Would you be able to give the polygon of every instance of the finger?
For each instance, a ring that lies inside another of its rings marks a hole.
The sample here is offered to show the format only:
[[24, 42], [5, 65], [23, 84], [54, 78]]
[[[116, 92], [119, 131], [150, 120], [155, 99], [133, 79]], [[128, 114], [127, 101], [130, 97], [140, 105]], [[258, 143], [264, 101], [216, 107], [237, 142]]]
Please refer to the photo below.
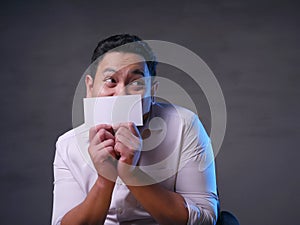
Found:
[[104, 162], [107, 158], [117, 159], [117, 155], [115, 151], [113, 146], [108, 146], [104, 147], [100, 150], [102, 151], [100, 151], [95, 154], [99, 154], [99, 155], [103, 160], [104, 158]]
[[100, 129], [94, 136], [90, 143], [90, 145], [96, 145], [102, 142], [105, 138], [105, 134], [106, 130], [102, 129]]
[[130, 131], [136, 136], [140, 136], [140, 134], [136, 126], [133, 122], [129, 122], [128, 125]]
[[100, 143], [105, 140], [109, 139], [113, 139], [114, 140], [115, 138], [110, 132], [104, 129], [100, 129], [95, 135], [91, 142], [92, 145], [96, 145]]
[[140, 152], [138, 151], [132, 150], [128, 150], [122, 143], [118, 142], [115, 146], [115, 150], [117, 149], [118, 151], [116, 152], [120, 152], [120, 156], [119, 161], [122, 162], [123, 162], [129, 165], [137, 165], [138, 162], [140, 157]]
[[122, 135], [127, 136], [129, 137], [133, 136], [137, 137], [136, 136], [130, 129], [130, 128], [127, 123], [126, 124], [122, 124], [120, 125], [115, 133], [115, 137], [116, 136], [120, 134], [124, 134]]
[[115, 136], [115, 140], [116, 142], [119, 141], [131, 148], [136, 149], [136, 150], [140, 148], [141, 144], [141, 137], [139, 136], [134, 135], [128, 128], [129, 127], [120, 127], [118, 131], [116, 132]]
[[112, 126], [108, 124], [99, 124], [95, 126], [96, 130], [99, 131], [97, 130], [103, 129], [108, 130], [108, 131], [112, 129]]
[[[116, 142], [120, 142], [126, 146], [127, 146], [127, 148], [134, 150], [139, 150], [141, 144], [139, 138], [134, 135], [131, 133], [121, 133], [117, 135], [116, 136]], [[129, 130], [128, 132], [130, 132]]]
[[123, 143], [119, 142], [117, 143], [116, 143], [114, 147], [115, 151], [117, 151], [120, 155], [120, 159], [118, 159], [124, 162], [129, 163], [132, 161], [132, 160], [134, 156], [135, 151], [129, 150]]
[[99, 131], [100, 129], [104, 129], [108, 131], [113, 134], [114, 134], [114, 129], [113, 131], [112, 125], [108, 124], [98, 124], [100, 125], [96, 125], [96, 130]]
[[105, 137], [106, 141], [108, 139], [115, 139], [114, 133], [113, 135], [110, 131], [105, 130]]
[[110, 139], [106, 140], [104, 140], [104, 141], [95, 146], [95, 150], [98, 151], [100, 151], [109, 146], [110, 146], [114, 147], [115, 143], [114, 140]]
[[121, 127], [119, 126], [123, 123], [116, 123], [118, 124], [113, 124], [112, 127], [115, 133], [117, 132], [117, 130]]
[[91, 127], [89, 130], [89, 140], [91, 143], [92, 138], [93, 139], [97, 132], [96, 127]]
[[111, 139], [103, 141], [99, 144], [88, 149], [89, 153], [92, 157], [93, 158], [98, 157], [106, 159], [108, 157], [107, 154], [111, 154], [115, 159], [117, 156], [114, 150], [114, 141]]
[[109, 158], [112, 158], [112, 154], [111, 156], [110, 152], [113, 151], [113, 147], [112, 146], [109, 146], [102, 148], [101, 151], [91, 152], [90, 154], [93, 162], [96, 163], [102, 163]]
[[121, 123], [114, 125], [113, 126], [113, 130], [114, 128], [115, 132], [121, 128], [122, 127], [129, 129], [131, 132], [132, 133], [136, 136], [140, 136], [140, 134], [136, 126], [133, 122], [127, 122], [125, 123]]
[[106, 147], [110, 146], [114, 146], [114, 141], [112, 139], [108, 139], [110, 140], [107, 140], [96, 145], [90, 145], [88, 149], [90, 156], [91, 154], [93, 155], [94, 153], [99, 151]]
[[102, 129], [103, 129], [113, 132], [111, 125], [105, 124], [101, 124], [94, 126], [90, 128], [89, 133], [89, 140], [91, 141], [99, 130]]
[[115, 151], [113, 146], [108, 146], [112, 148], [106, 148], [107, 153], [108, 152], [112, 159], [118, 159], [119, 158], [119, 154], [115, 153], [117, 152]]

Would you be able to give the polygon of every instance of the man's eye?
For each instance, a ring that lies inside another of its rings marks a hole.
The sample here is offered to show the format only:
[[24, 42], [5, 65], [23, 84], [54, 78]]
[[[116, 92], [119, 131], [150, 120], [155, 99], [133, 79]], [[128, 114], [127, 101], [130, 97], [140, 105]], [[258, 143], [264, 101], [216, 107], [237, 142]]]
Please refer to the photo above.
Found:
[[141, 80], [136, 80], [132, 82], [129, 84], [132, 86], [144, 86], [145, 84], [145, 82]]
[[104, 81], [105, 83], [110, 84], [116, 83], [116, 81], [112, 78], [106, 78]]

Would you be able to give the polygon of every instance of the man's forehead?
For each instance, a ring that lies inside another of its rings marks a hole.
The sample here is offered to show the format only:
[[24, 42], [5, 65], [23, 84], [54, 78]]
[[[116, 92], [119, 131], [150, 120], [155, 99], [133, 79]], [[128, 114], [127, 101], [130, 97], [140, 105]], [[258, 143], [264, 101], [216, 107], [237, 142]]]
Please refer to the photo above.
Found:
[[109, 52], [111, 53], [106, 53], [103, 58], [99, 63], [99, 67], [102, 69], [111, 68], [117, 70], [119, 70], [126, 67], [131, 66], [141, 67], [142, 70], [146, 64], [145, 59], [141, 56], [137, 54], [133, 53], [117, 52]]

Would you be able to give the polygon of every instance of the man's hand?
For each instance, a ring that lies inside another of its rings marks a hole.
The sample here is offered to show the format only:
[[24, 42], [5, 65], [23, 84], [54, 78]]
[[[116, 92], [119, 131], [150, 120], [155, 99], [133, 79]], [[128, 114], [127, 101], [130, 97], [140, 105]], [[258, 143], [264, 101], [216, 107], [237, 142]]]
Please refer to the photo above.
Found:
[[113, 134], [114, 133], [111, 125], [101, 124], [91, 128], [89, 132], [89, 138], [90, 144], [88, 150], [91, 157], [93, 163], [99, 175], [111, 181], [115, 181], [117, 177], [117, 172], [116, 168], [117, 162], [117, 155], [114, 149], [115, 143], [115, 138]]
[[140, 134], [136, 126], [132, 123], [121, 123], [113, 126], [115, 133], [115, 142], [114, 149], [120, 156], [117, 169], [119, 175], [122, 179], [126, 179], [126, 177], [130, 176], [135, 167], [140, 159], [140, 155], [142, 147], [142, 139]]

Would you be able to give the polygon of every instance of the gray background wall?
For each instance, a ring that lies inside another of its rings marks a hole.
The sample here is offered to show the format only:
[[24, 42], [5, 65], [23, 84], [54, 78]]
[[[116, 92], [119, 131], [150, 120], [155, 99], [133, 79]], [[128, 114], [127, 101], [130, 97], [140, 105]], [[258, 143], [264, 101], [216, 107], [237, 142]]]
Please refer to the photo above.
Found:
[[[112, 34], [125, 32], [134, 33], [146, 39], [158, 39], [177, 43], [190, 49], [199, 55], [211, 68], [219, 81], [225, 96], [228, 113], [228, 124], [225, 139], [217, 159], [218, 184], [221, 197], [222, 208], [233, 212], [243, 225], [273, 225], [296, 224], [298, 220], [299, 200], [299, 125], [299, 59], [300, 55], [299, 34], [299, 5], [297, 1], [235, 0], [187, 1], [178, 2], [172, 1], [155, 2], [123, 1], [116, 5], [116, 1], [1, 1], [0, 15], [1, 111], [1, 140], [0, 177], [1, 181], [0, 224], [11, 225], [19, 224], [30, 225], [50, 224], [52, 200], [52, 163], [55, 150], [55, 142], [58, 136], [72, 127], [72, 100], [77, 83], [89, 63], [92, 51], [99, 40]], [[209, 118], [204, 117], [204, 123], [208, 126]]]

